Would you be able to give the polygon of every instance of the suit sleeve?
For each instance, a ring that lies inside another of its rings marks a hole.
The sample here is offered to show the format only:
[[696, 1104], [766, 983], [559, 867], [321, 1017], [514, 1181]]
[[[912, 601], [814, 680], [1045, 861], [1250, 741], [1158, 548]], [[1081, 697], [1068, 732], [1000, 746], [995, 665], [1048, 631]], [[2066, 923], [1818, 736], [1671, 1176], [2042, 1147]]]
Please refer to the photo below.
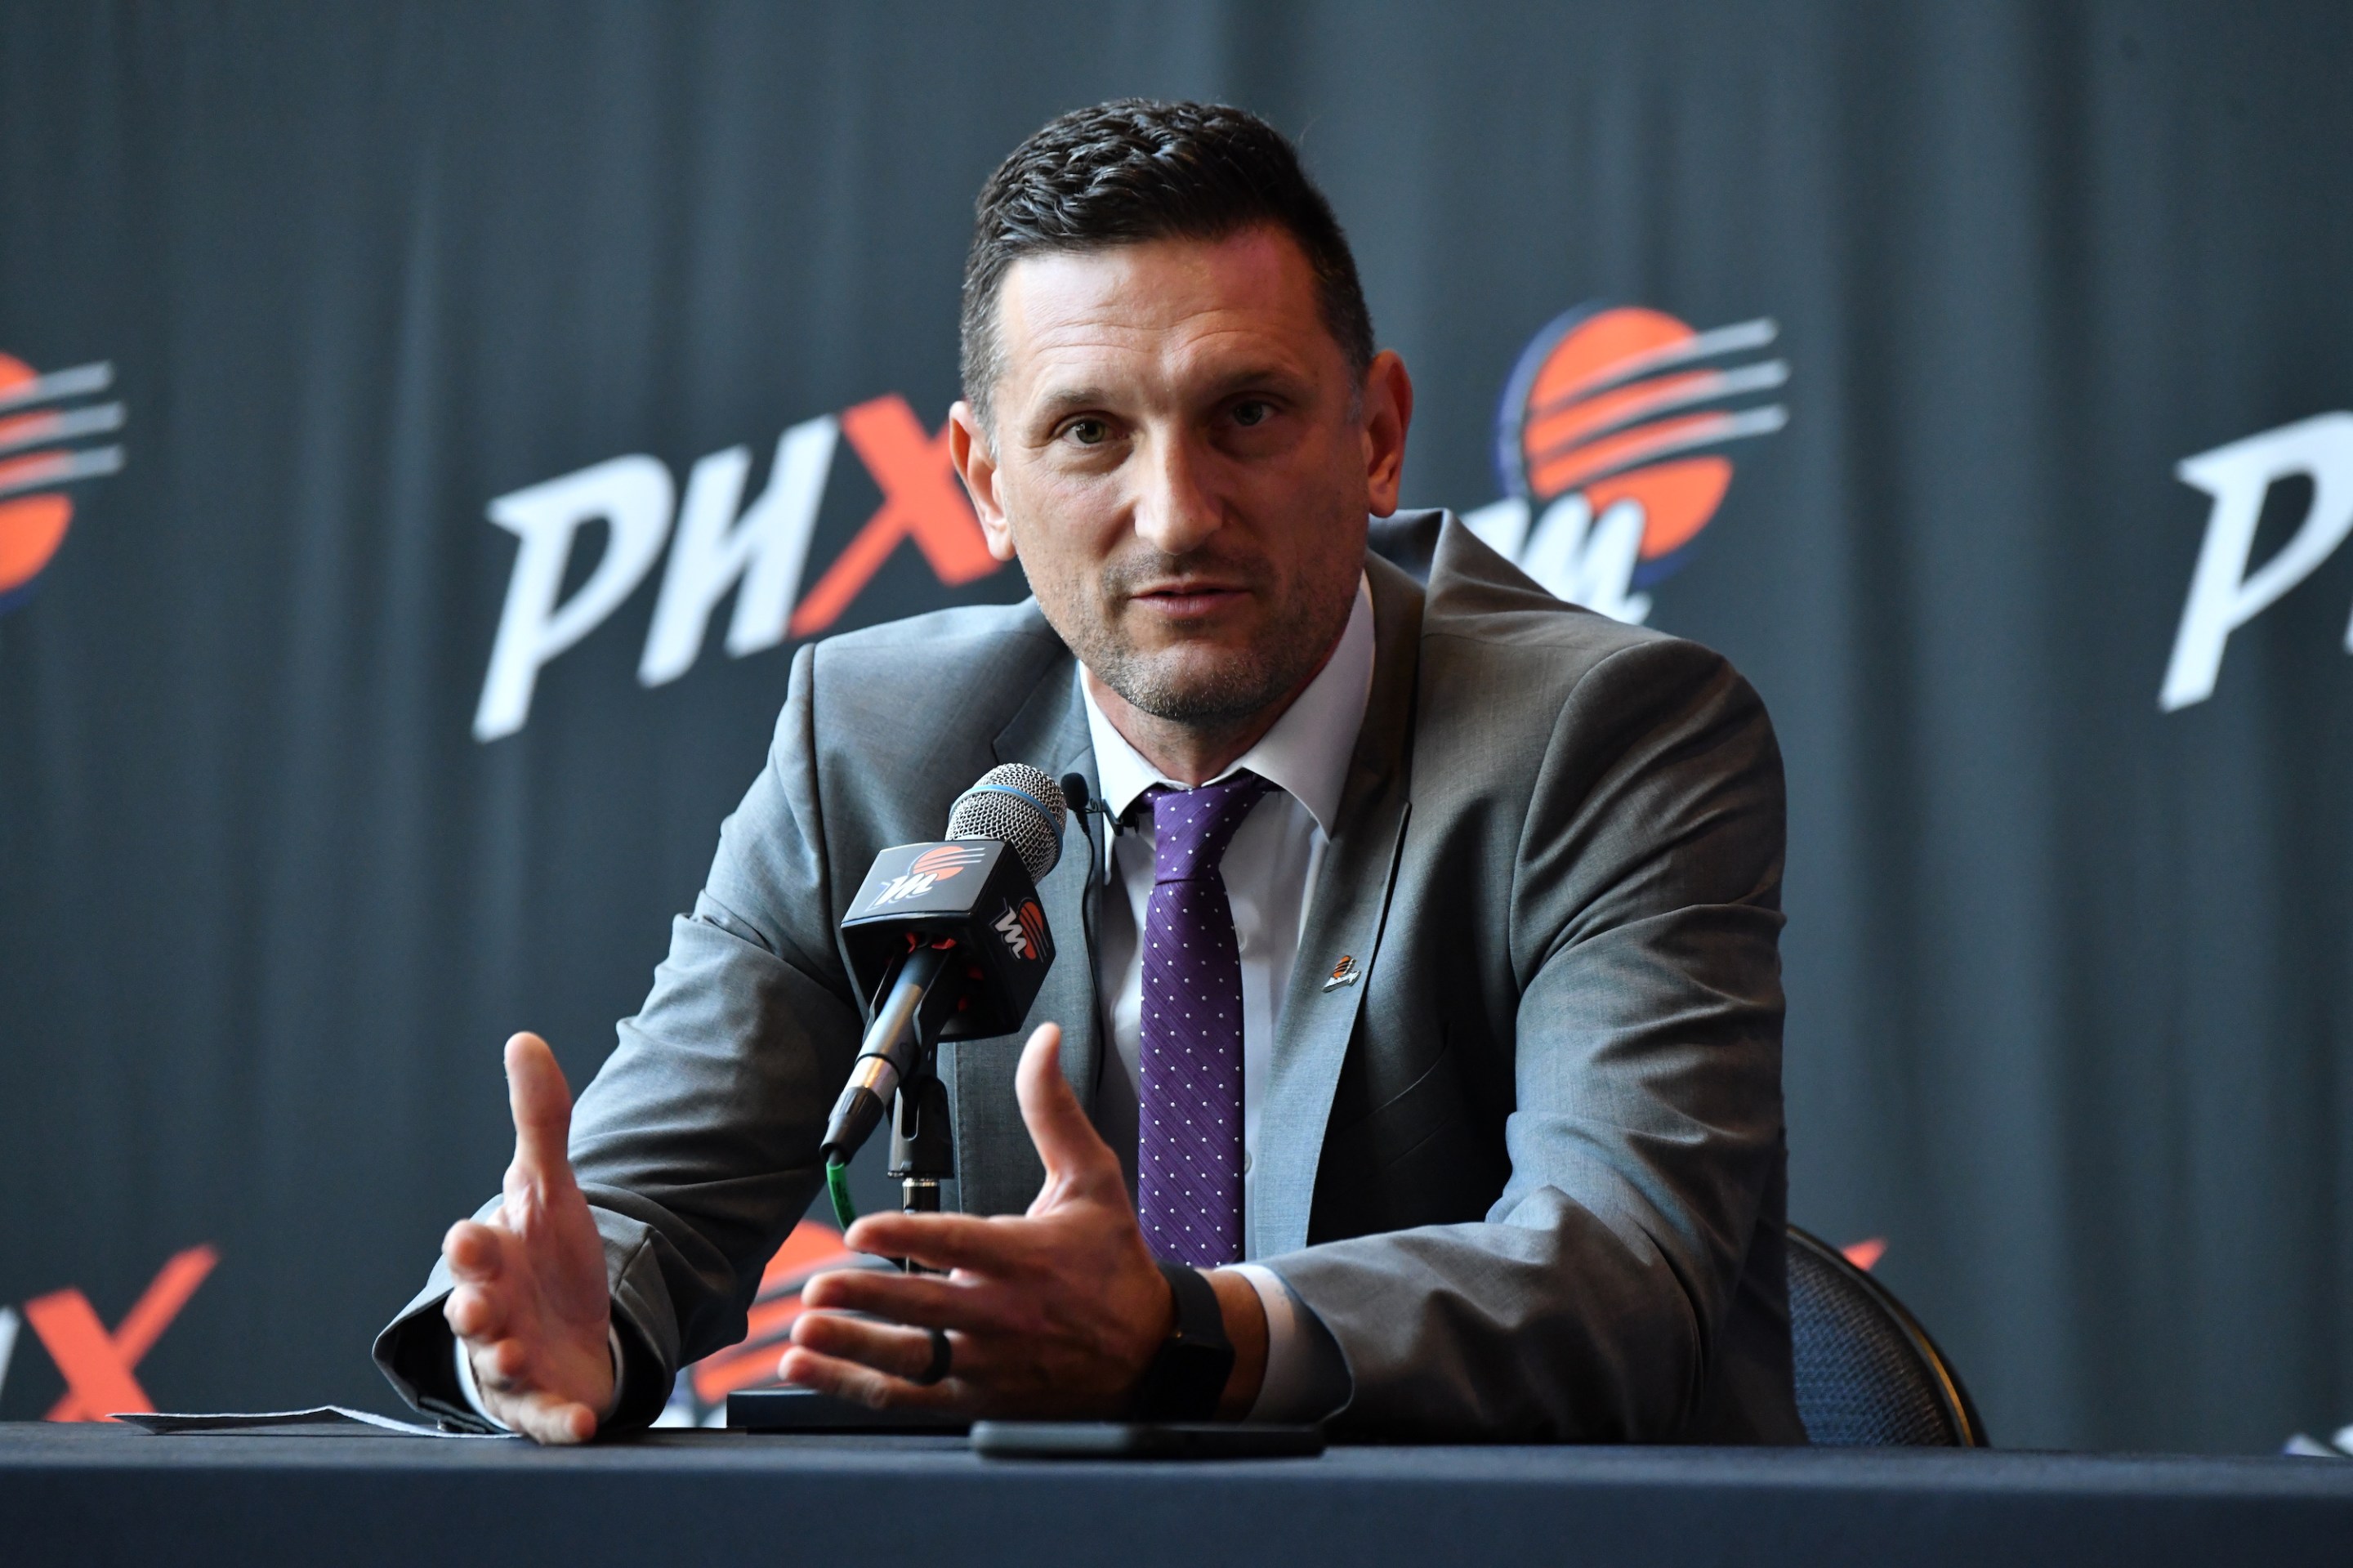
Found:
[[[646, 1425], [660, 1410], [679, 1366], [742, 1338], [761, 1269], [822, 1182], [818, 1149], [825, 1117], [855, 1054], [860, 1018], [832, 938], [832, 867], [827, 863], [816, 789], [814, 649], [796, 656], [787, 699], [764, 769], [723, 830], [715, 862], [691, 915], [674, 920], [671, 945], [641, 1012], [618, 1024], [618, 1046], [577, 1102], [570, 1156], [602, 1235], [625, 1363], [624, 1398], [611, 1426]], [[375, 1357], [405, 1398], [447, 1414], [459, 1402], [440, 1303], [452, 1283], [438, 1261], [424, 1290], [378, 1338]]]
[[1778, 936], [1785, 811], [1779, 756], [1762, 704], [1724, 661], [1693, 644], [1661, 639], [1621, 649], [1588, 671], [1566, 701], [1536, 780], [1514, 858], [1507, 919], [1517, 999], [1507, 1184], [1479, 1223], [1429, 1226], [1324, 1244], [1269, 1262], [1329, 1329], [1347, 1361], [1354, 1393], [1335, 1425], [1354, 1436], [1495, 1441], [1670, 1441], [1693, 1429], [1709, 1389], [1765, 1205], [1783, 1180]]

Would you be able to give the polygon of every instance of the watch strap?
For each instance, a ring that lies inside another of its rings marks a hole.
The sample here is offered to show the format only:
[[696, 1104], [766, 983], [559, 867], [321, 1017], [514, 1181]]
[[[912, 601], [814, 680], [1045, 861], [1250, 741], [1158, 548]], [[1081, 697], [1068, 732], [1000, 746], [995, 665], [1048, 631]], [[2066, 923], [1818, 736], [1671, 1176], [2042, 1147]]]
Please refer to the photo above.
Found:
[[1157, 1265], [1170, 1287], [1176, 1308], [1176, 1324], [1169, 1337], [1164, 1340], [1136, 1387], [1132, 1408], [1134, 1418], [1145, 1421], [1204, 1421], [1214, 1417], [1231, 1373], [1235, 1354], [1227, 1334], [1215, 1287], [1202, 1272], [1188, 1266], [1162, 1261]]

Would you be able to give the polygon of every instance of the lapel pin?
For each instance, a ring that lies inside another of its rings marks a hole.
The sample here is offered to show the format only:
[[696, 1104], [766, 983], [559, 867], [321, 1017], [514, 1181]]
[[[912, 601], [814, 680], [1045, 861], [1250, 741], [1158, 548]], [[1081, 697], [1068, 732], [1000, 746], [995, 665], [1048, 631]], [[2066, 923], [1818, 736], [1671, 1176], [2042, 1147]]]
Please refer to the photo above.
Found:
[[1353, 956], [1344, 955], [1334, 968], [1323, 989], [1327, 993], [1343, 986], [1355, 984], [1360, 977], [1360, 971]]

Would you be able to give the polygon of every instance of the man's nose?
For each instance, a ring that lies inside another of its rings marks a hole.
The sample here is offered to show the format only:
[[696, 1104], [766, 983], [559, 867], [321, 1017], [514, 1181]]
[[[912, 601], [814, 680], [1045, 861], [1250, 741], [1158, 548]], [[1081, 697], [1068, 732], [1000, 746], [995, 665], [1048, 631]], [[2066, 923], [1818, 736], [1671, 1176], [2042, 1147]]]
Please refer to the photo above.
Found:
[[1222, 508], [1211, 484], [1208, 456], [1195, 440], [1178, 434], [1146, 442], [1134, 511], [1135, 531], [1140, 537], [1165, 556], [1183, 556], [1198, 548], [1221, 525]]

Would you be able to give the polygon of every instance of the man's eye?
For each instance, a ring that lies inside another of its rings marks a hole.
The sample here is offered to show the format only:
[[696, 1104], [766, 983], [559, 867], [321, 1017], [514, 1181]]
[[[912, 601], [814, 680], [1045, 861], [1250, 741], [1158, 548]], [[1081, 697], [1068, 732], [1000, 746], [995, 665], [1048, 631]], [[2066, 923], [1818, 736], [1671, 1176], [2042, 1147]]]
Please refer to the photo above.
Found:
[[1067, 429], [1065, 433], [1081, 445], [1089, 446], [1098, 445], [1107, 439], [1108, 431], [1104, 421], [1093, 418], [1083, 418], [1073, 421]]
[[1233, 410], [1233, 418], [1237, 423], [1246, 428], [1254, 427], [1264, 422], [1272, 413], [1271, 406], [1264, 401], [1251, 400], [1238, 404]]

